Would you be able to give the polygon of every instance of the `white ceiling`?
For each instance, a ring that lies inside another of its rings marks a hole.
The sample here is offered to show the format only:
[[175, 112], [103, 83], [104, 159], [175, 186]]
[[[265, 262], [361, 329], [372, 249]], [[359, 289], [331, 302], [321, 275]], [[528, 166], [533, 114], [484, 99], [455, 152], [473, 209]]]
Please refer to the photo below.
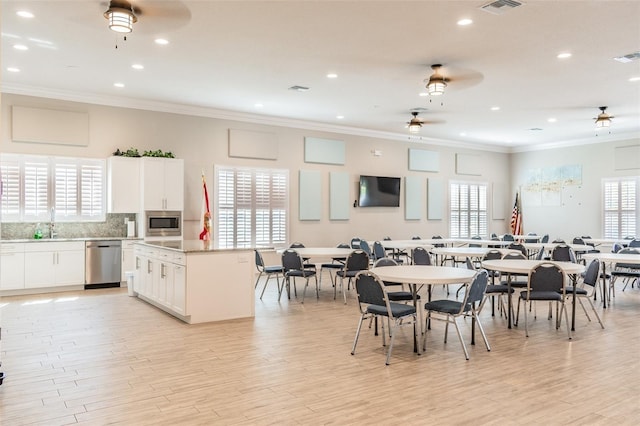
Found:
[[[640, 81], [630, 82], [631, 77], [640, 77], [640, 60], [623, 64], [612, 58], [640, 51], [640, 1], [529, 1], [498, 16], [479, 9], [484, 1], [134, 1], [142, 13], [126, 41], [108, 29], [103, 13], [108, 4], [97, 0], [53, 1], [2, 0], [2, 92], [183, 112], [196, 111], [200, 114], [399, 139], [410, 137], [405, 127], [413, 108], [426, 108], [419, 117], [436, 123], [424, 125], [419, 137], [428, 142], [461, 143], [497, 150], [515, 150], [567, 143], [584, 143], [640, 136]], [[451, 80], [443, 97], [419, 97], [434, 63], [444, 63], [443, 72]], [[594, 119], [600, 106], [606, 106], [614, 117], [610, 132], [595, 133]], [[28, 10], [36, 16], [29, 20], [16, 16], [17, 10]], [[293, 84], [310, 87], [306, 93], [287, 90]], [[471, 25], [463, 27], [455, 23], [462, 18], [474, 19]], [[157, 36], [170, 41], [165, 47], [153, 43]], [[556, 57], [560, 52], [572, 52], [571, 58], [562, 60]], [[15, 43], [29, 46], [27, 51], [14, 50]], [[144, 71], [131, 69], [133, 63], [144, 64]], [[7, 67], [19, 67], [20, 73], [8, 72]], [[328, 72], [339, 74], [337, 79], [327, 79]], [[125, 88], [114, 88], [115, 81], [123, 83]]]

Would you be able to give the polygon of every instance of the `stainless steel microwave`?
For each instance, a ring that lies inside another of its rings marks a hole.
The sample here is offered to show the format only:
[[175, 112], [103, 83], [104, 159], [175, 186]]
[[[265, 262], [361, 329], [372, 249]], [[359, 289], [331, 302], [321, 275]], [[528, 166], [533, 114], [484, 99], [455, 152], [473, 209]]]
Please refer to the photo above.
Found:
[[182, 211], [145, 211], [145, 236], [152, 237], [178, 237], [182, 236]]

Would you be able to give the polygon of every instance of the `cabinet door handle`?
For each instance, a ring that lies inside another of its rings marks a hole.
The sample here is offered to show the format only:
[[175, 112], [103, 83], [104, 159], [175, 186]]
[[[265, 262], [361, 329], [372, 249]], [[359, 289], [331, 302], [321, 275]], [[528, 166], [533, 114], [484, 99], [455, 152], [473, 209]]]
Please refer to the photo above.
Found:
[[166, 266], [163, 262], [161, 265], [161, 274], [160, 272], [161, 278], [165, 278], [166, 277], [165, 268], [166, 270]]
[[150, 260], [147, 260], [147, 272], [150, 273], [152, 272], [152, 264]]
[[136, 256], [135, 261], [135, 269], [138, 270], [140, 269], [140, 258]]
[[56, 254], [54, 251], [52, 254], [52, 262], [54, 266], [56, 263]]

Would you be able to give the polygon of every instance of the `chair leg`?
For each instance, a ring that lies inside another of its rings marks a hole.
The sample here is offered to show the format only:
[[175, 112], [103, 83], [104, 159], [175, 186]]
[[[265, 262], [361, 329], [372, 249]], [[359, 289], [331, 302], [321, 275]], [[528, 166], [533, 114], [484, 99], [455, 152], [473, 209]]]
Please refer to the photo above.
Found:
[[259, 281], [263, 273], [264, 272], [260, 271], [255, 283], [254, 288], [254, 289], [257, 288]]
[[301, 302], [302, 304], [304, 303], [304, 299], [306, 294], [306, 290], [308, 286], [309, 282], [309, 277], [306, 277], [304, 289], [303, 287], [303, 293]]
[[263, 296], [270, 278], [271, 278], [271, 274], [267, 274], [266, 280], [264, 285], [260, 296], [260, 300], [262, 300]]
[[594, 304], [592, 302], [588, 296], [587, 299], [598, 321], [601, 326], [602, 329], [604, 329], [604, 326], [602, 321], [598, 313], [595, 308]]
[[476, 310], [472, 310], [472, 313], [474, 318], [483, 338], [487, 351], [490, 351], [491, 349], [487, 338], [483, 327], [480, 321], [479, 320], [478, 313]]
[[[577, 299], [579, 303], [582, 308], [583, 311], [589, 322], [591, 322], [590, 316], [589, 315], [581, 299], [581, 297], [577, 297]], [[589, 301], [590, 303], [590, 300]]]
[[390, 328], [390, 341], [389, 346], [387, 350], [386, 362], [384, 364], [389, 365], [393, 347], [393, 345], [395, 338], [395, 331], [397, 327], [397, 321], [394, 326]]
[[351, 353], [353, 356], [355, 353], [356, 347], [361, 329], [362, 324], [365, 316], [365, 314], [362, 314], [358, 323], [357, 329], [353, 345]]
[[448, 322], [450, 318], [451, 319], [455, 327], [458, 337], [463, 349], [466, 360], [469, 360], [469, 357], [468, 352], [461, 333], [456, 320], [455, 317], [450, 317], [449, 314], [447, 320]]
[[568, 309], [566, 309], [566, 307], [564, 303], [562, 303], [562, 305], [560, 315], [564, 310], [565, 318], [565, 322], [567, 329], [568, 337], [570, 341], [572, 338], [571, 333], [571, 329], [568, 318]]
[[[529, 337], [528, 330], [528, 316], [526, 306], [526, 301], [525, 303], [524, 315], [525, 319], [525, 333], [526, 337]], [[518, 312], [519, 310], [519, 304], [518, 306]]]

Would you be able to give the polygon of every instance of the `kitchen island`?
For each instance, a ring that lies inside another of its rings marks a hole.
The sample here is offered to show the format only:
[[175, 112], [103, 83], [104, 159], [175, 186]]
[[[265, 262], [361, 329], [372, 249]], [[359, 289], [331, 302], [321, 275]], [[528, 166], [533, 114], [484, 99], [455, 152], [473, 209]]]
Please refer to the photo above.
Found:
[[148, 241], [136, 243], [134, 247], [135, 265], [135, 274], [133, 284], [134, 293], [142, 300], [190, 324], [251, 317], [255, 316], [252, 251], [248, 249], [216, 249], [212, 243], [198, 240], [184, 240], [182, 241]]

